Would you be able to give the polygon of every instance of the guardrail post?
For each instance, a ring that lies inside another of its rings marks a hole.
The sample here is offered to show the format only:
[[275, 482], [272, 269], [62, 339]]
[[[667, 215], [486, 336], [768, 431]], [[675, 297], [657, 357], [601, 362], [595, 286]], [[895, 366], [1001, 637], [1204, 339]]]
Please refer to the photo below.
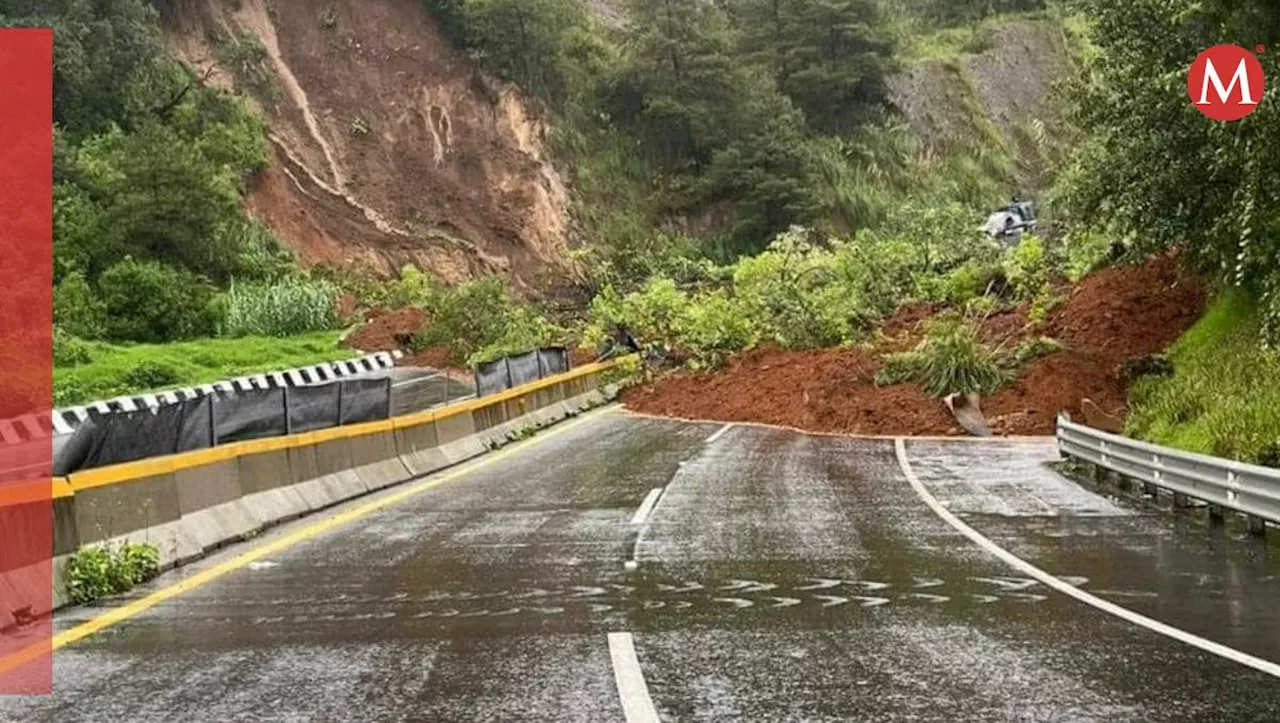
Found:
[[218, 402], [214, 398], [208, 406], [208, 421], [210, 432], [211, 447], [216, 447], [219, 443], [217, 431], [217, 427], [215, 410], [215, 406]]
[[1247, 518], [1248, 532], [1252, 535], [1261, 537], [1265, 537], [1266, 533], [1266, 521], [1262, 518], [1250, 515]]
[[1152, 454], [1153, 472], [1153, 482], [1144, 482], [1143, 487], [1144, 494], [1154, 499], [1158, 499], [1158, 483], [1162, 480], [1163, 464], [1159, 455]]
[[1186, 494], [1178, 492], [1174, 492], [1173, 497], [1173, 506], [1176, 508], [1187, 508], [1190, 504], [1189, 499]]

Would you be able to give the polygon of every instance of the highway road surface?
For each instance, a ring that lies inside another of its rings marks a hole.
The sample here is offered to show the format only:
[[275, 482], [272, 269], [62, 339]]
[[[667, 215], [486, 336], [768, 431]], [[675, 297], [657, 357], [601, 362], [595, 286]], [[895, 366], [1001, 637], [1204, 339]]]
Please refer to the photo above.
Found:
[[[29, 721], [720, 721], [1278, 721], [1280, 705], [1280, 579], [1265, 543], [1092, 492], [1050, 470], [1056, 455], [1051, 441], [896, 441], [814, 436], [765, 427], [690, 423], [644, 418], [612, 408], [563, 425], [473, 464], [295, 523], [158, 580], [112, 606], [135, 602], [127, 617], [57, 651], [53, 697], [0, 699], [0, 720]], [[70, 632], [108, 611], [102, 606], [71, 610], [56, 622]], [[174, 583], [211, 570], [199, 587], [172, 595]], [[283, 541], [270, 555], [252, 556], [253, 549]]]

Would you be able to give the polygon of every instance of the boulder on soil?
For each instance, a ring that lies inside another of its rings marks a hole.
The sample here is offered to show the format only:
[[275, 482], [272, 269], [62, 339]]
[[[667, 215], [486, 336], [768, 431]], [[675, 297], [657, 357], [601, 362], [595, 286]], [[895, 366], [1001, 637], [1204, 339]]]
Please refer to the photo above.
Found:
[[991, 431], [981, 410], [980, 399], [977, 394], [952, 394], [945, 398], [944, 402], [962, 428], [971, 435], [981, 437], [991, 437]]

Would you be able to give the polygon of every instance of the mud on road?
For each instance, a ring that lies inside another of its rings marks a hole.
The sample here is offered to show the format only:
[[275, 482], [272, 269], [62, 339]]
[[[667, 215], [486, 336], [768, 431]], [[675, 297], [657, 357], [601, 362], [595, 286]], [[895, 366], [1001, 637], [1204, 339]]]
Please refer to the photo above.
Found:
[[[1205, 287], [1196, 277], [1182, 270], [1176, 257], [1165, 255], [1135, 266], [1107, 268], [1084, 279], [1039, 330], [1027, 327], [1026, 308], [985, 319], [981, 333], [988, 344], [1014, 345], [1020, 337], [1045, 335], [1062, 342], [1063, 351], [1031, 362], [1011, 384], [982, 403], [993, 432], [1006, 435], [1052, 435], [1057, 414], [1064, 411], [1083, 418], [1082, 401], [1088, 399], [1109, 415], [1124, 417], [1127, 387], [1121, 371], [1125, 360], [1161, 352], [1196, 321], [1205, 306]], [[622, 399], [628, 408], [645, 413], [679, 418], [770, 423], [809, 431], [871, 435], [957, 435], [964, 434], [941, 402], [911, 384], [878, 388], [874, 381], [882, 353], [911, 347], [934, 309], [918, 306], [905, 308], [885, 325], [890, 338], [869, 349], [857, 348], [793, 351], [762, 347], [734, 358], [722, 370], [707, 374], [677, 373], [627, 391]]]

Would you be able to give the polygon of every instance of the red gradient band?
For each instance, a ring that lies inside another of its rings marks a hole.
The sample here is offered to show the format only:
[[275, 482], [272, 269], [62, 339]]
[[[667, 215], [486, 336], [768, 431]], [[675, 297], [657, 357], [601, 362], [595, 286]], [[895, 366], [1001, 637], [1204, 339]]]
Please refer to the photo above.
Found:
[[52, 692], [51, 609], [52, 605], [53, 509], [51, 475], [52, 281], [52, 32], [46, 29], [0, 29], [0, 320], [0, 452], [0, 695], [38, 695]]

